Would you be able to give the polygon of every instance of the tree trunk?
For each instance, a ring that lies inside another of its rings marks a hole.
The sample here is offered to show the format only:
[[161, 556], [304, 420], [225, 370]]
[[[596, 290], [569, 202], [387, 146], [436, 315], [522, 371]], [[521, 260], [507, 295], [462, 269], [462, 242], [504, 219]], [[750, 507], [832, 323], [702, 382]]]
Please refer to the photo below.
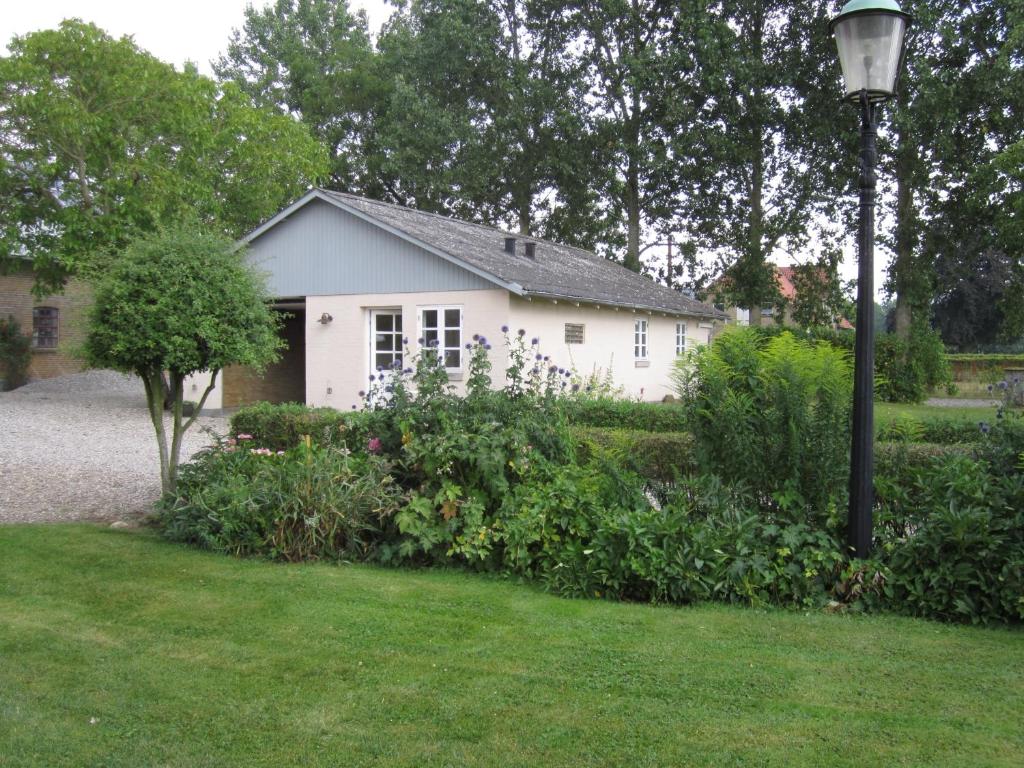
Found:
[[896, 184], [897, 188], [894, 259], [890, 269], [893, 289], [896, 295], [894, 318], [894, 331], [899, 338], [905, 340], [909, 339], [916, 309], [921, 299], [918, 289], [922, 276], [914, 274], [918, 266], [915, 262], [915, 246], [918, 222], [913, 189], [913, 168], [915, 161], [913, 144], [905, 137], [903, 130], [898, 132], [898, 148], [895, 167]]
[[639, 174], [631, 150], [626, 173], [625, 205], [627, 220], [627, 245], [624, 266], [635, 272], [640, 272], [640, 209]]
[[171, 488], [168, 470], [168, 448], [163, 420], [165, 393], [165, 386], [162, 372], [157, 371], [142, 375], [147, 398], [147, 404], [151, 420], [155, 430], [159, 452], [161, 483], [162, 492], [167, 493]]

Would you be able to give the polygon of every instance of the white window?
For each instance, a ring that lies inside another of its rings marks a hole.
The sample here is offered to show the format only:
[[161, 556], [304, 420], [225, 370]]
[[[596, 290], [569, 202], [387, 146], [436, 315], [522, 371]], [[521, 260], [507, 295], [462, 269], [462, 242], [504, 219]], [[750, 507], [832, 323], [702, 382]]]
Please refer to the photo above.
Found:
[[634, 330], [634, 357], [638, 360], [646, 360], [648, 357], [648, 321], [645, 319], [639, 319], [635, 321]]
[[675, 347], [676, 355], [683, 355], [686, 351], [686, 333], [687, 327], [685, 322], [677, 322], [675, 329]]
[[566, 344], [583, 344], [585, 337], [585, 328], [584, 324], [578, 324], [566, 323], [564, 326], [564, 336]]
[[461, 370], [462, 364], [462, 310], [458, 307], [428, 307], [421, 309], [421, 329], [424, 348], [436, 348], [443, 359], [445, 368], [449, 370]]

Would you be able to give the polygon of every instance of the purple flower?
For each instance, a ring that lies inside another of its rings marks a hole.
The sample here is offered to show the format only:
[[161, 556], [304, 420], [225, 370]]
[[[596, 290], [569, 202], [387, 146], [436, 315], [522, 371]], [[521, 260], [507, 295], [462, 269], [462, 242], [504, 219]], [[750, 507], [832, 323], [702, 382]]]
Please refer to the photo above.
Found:
[[485, 344], [487, 343], [487, 339], [483, 336], [481, 335], [478, 340], [480, 344]]
[[351, 407], [352, 410], [357, 410], [357, 405], [353, 404]]
[[579, 391], [581, 385], [577, 384], [573, 384], [572, 389], [574, 393]]
[[520, 337], [524, 337], [526, 333], [524, 329], [518, 329], [517, 334]]
[[540, 369], [536, 366], [532, 368], [531, 372], [533, 375], [537, 375], [540, 373]]
[[376, 376], [374, 374], [370, 374], [369, 377], [369, 381], [373, 382], [374, 381], [376, 380]]
[[531, 339], [531, 345], [535, 346], [539, 344], [539, 337], [535, 337]]
[[382, 448], [381, 440], [377, 437], [373, 437], [369, 439], [367, 447], [368, 452], [375, 454], [380, 453]]
[[411, 374], [413, 371], [411, 367], [408, 367], [403, 370], [404, 375], [405, 374]]
[[408, 337], [403, 337], [402, 341], [403, 345], [407, 345], [409, 344], [409, 340]]
[[484, 347], [484, 349], [489, 351], [492, 348], [490, 344], [485, 344]]
[[548, 355], [544, 355], [542, 359], [545, 363], [546, 362], [550, 360], [550, 358]]
[[992, 391], [993, 393], [994, 388], [992, 384], [989, 384], [987, 387], [987, 391], [991, 393]]
[[366, 392], [362, 390], [361, 389], [358, 393], [358, 396], [361, 398], [366, 396]]
[[421, 337], [417, 339], [417, 343], [419, 346], [423, 346], [424, 342], [424, 341], [423, 337]]
[[565, 373], [565, 372], [564, 368], [559, 367], [557, 370], [557, 371], [560, 375]]
[[378, 372], [382, 372], [384, 369], [385, 368], [381, 365], [378, 365], [377, 364], [376, 369]]
[[985, 422], [979, 422], [979, 427], [980, 431], [984, 434], [988, 434], [990, 430], [990, 426]]
[[542, 361], [542, 355], [538, 353], [538, 354], [535, 355], [535, 360], [538, 361]]
[[481, 337], [480, 336], [479, 334], [473, 334], [472, 339], [474, 341], [479, 341]]
[[502, 325], [501, 328], [501, 332], [504, 333], [508, 333], [509, 329], [510, 328], [506, 325]]
[[1000, 381], [998, 385], [1001, 390], [1006, 390], [1008, 387], [1008, 383], [1004, 380], [1005, 381]]
[[549, 374], [553, 374], [557, 372], [557, 367], [553, 365], [549, 367], [548, 372]]
[[472, 344], [470, 343], [466, 343], [465, 345], [465, 349], [467, 350], [471, 350], [472, 348]]

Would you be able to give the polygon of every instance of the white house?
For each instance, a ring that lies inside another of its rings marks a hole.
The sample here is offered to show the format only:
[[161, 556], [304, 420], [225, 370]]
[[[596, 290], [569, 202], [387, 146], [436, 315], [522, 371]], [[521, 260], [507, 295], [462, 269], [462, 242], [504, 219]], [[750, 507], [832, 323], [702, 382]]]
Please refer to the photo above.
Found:
[[[314, 189], [245, 237], [250, 261], [266, 273], [276, 308], [288, 313], [283, 332], [289, 347], [282, 360], [259, 377], [244, 368], [227, 368], [207, 402], [207, 409], [228, 408], [256, 401], [303, 401], [310, 405], [350, 409], [378, 367], [400, 362], [406, 345], [414, 351], [420, 340], [436, 340], [444, 353], [450, 379], [460, 385], [467, 362], [464, 346], [477, 333], [491, 340], [494, 372], [503, 371], [507, 359], [500, 328], [524, 329], [553, 363], [585, 374], [608, 371], [629, 396], [654, 401], [671, 392], [669, 375], [677, 355], [690, 346], [708, 342], [714, 323], [725, 320], [725, 314], [585, 250], [347, 194]], [[203, 375], [186, 383], [186, 397], [197, 397], [206, 386]]]

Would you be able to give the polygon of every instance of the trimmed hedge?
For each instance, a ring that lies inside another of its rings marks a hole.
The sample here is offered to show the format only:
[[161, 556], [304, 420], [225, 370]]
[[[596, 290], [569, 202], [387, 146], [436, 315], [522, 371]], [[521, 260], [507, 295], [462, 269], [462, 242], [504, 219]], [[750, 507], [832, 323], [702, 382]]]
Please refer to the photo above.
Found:
[[685, 409], [680, 404], [670, 403], [662, 404], [610, 399], [597, 399], [593, 400], [580, 400], [566, 404], [566, 414], [568, 422], [572, 425], [663, 433], [687, 431], [687, 422]]
[[297, 403], [274, 404], [261, 402], [240, 409], [230, 418], [230, 434], [236, 438], [240, 435], [250, 435], [255, 445], [273, 450], [288, 450], [298, 445], [303, 435], [310, 435], [318, 445], [345, 445], [344, 433], [349, 427], [350, 415], [328, 407], [313, 408]]
[[601, 456], [608, 457], [616, 463], [633, 471], [646, 479], [663, 482], [671, 482], [683, 475], [695, 474], [697, 470], [694, 454], [694, 440], [691, 434], [684, 432], [650, 432], [635, 430], [585, 427], [573, 427], [572, 432], [579, 462], [585, 464]]
[[[895, 420], [878, 430], [877, 441], [884, 442], [917, 443], [950, 445], [959, 444], [971, 444], [983, 441], [984, 437], [980, 422], [950, 420], [946, 419], [921, 419], [906, 418]], [[1009, 434], [1024, 436], [1024, 421], [1015, 419], [1006, 421], [1002, 426]], [[984, 421], [987, 426], [992, 427], [1000, 420], [996, 418], [991, 418]]]

